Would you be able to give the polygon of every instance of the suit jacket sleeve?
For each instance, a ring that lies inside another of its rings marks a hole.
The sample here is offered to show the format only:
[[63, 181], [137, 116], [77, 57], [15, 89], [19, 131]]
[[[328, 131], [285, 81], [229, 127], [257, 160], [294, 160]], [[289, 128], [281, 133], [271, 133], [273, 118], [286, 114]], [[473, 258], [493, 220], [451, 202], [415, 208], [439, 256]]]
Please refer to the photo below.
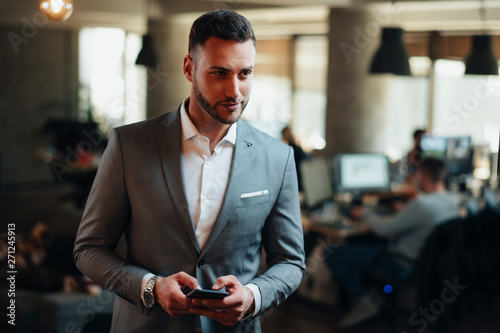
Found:
[[140, 294], [140, 289], [142, 278], [148, 271], [130, 263], [115, 252], [116, 247], [120, 238], [127, 226], [130, 216], [130, 207], [125, 180], [121, 146], [118, 129], [114, 129], [111, 133], [108, 145], [104, 154], [91, 191], [76, 238], [74, 253], [75, 263], [81, 272], [108, 289], [129, 300], [143, 312], [147, 310], [142, 305]]
[[263, 246], [266, 252], [266, 261], [269, 268], [261, 275], [250, 282], [255, 284], [260, 288], [262, 299], [260, 314], [278, 305], [297, 289], [303, 277], [305, 269], [302, 225], [301, 221], [296, 170], [292, 149], [290, 148], [280, 191], [270, 214], [266, 221], [263, 231]]

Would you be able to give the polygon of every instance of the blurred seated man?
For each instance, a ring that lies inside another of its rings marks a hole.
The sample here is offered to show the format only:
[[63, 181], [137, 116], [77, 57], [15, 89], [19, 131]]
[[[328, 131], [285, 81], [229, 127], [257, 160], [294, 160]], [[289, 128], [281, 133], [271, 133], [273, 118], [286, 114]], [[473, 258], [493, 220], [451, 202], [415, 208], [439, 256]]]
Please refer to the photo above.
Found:
[[351, 213], [354, 219], [361, 219], [368, 228], [379, 236], [393, 235], [387, 245], [350, 245], [328, 248], [324, 255], [327, 266], [339, 281], [355, 299], [355, 305], [340, 322], [340, 327], [348, 327], [361, 322], [377, 314], [379, 307], [375, 299], [367, 294], [358, 277], [358, 269], [368, 269], [376, 275], [384, 278], [387, 277], [388, 281], [404, 280], [410, 277], [412, 272], [412, 263], [417, 257], [422, 246], [436, 224], [437, 225], [458, 215], [458, 204], [446, 193], [444, 184], [445, 170], [443, 162], [439, 160], [430, 158], [423, 161], [417, 168], [415, 175], [415, 183], [423, 193], [415, 199], [411, 201], [396, 215], [392, 219], [388, 220], [366, 211], [361, 207], [354, 208]]

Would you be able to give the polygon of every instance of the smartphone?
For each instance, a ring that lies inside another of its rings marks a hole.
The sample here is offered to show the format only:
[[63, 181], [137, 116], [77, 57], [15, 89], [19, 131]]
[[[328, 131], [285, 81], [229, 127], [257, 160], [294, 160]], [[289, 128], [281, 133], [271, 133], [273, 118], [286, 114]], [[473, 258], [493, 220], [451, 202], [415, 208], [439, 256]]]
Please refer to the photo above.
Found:
[[221, 299], [229, 295], [230, 294], [223, 289], [219, 290], [200, 289], [196, 289], [192, 290], [192, 289], [186, 286], [185, 286], [182, 291], [187, 297], [194, 298], [206, 298], [217, 299]]

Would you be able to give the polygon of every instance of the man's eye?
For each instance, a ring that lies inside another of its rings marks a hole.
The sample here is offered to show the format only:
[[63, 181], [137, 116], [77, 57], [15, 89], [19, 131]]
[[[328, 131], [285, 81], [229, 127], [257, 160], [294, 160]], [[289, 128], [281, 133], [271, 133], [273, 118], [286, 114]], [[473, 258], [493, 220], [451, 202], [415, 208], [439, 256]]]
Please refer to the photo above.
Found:
[[222, 71], [214, 71], [216, 72], [212, 72], [212, 74], [218, 77], [221, 77], [226, 75], [226, 72]]
[[241, 75], [245, 76], [249, 76], [253, 73], [252, 72], [251, 70], [244, 70], [246, 71], [242, 71], [241, 74]]

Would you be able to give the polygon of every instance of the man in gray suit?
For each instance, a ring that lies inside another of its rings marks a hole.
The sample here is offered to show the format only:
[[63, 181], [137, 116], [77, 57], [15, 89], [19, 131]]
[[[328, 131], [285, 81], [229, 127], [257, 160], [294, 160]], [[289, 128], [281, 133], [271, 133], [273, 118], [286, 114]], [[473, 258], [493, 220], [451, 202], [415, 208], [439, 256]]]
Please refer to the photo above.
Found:
[[[191, 86], [190, 95], [176, 111], [142, 122], [117, 128], [111, 132], [109, 142], [89, 197], [78, 233], [74, 251], [75, 261], [81, 271], [116, 294], [111, 332], [260, 332], [259, 315], [283, 302], [299, 285], [305, 268], [297, 182], [293, 150], [288, 146], [253, 128], [239, 119], [249, 99], [253, 78], [256, 41], [250, 23], [242, 16], [227, 9], [204, 14], [193, 23], [189, 38], [189, 54], [184, 59], [183, 71]], [[186, 285], [190, 288], [225, 289], [230, 295], [222, 299], [203, 299], [186, 297], [182, 290]], [[117, 243], [124, 232], [127, 243], [126, 259], [114, 253]], [[262, 247], [266, 253], [267, 270], [258, 276]]]

